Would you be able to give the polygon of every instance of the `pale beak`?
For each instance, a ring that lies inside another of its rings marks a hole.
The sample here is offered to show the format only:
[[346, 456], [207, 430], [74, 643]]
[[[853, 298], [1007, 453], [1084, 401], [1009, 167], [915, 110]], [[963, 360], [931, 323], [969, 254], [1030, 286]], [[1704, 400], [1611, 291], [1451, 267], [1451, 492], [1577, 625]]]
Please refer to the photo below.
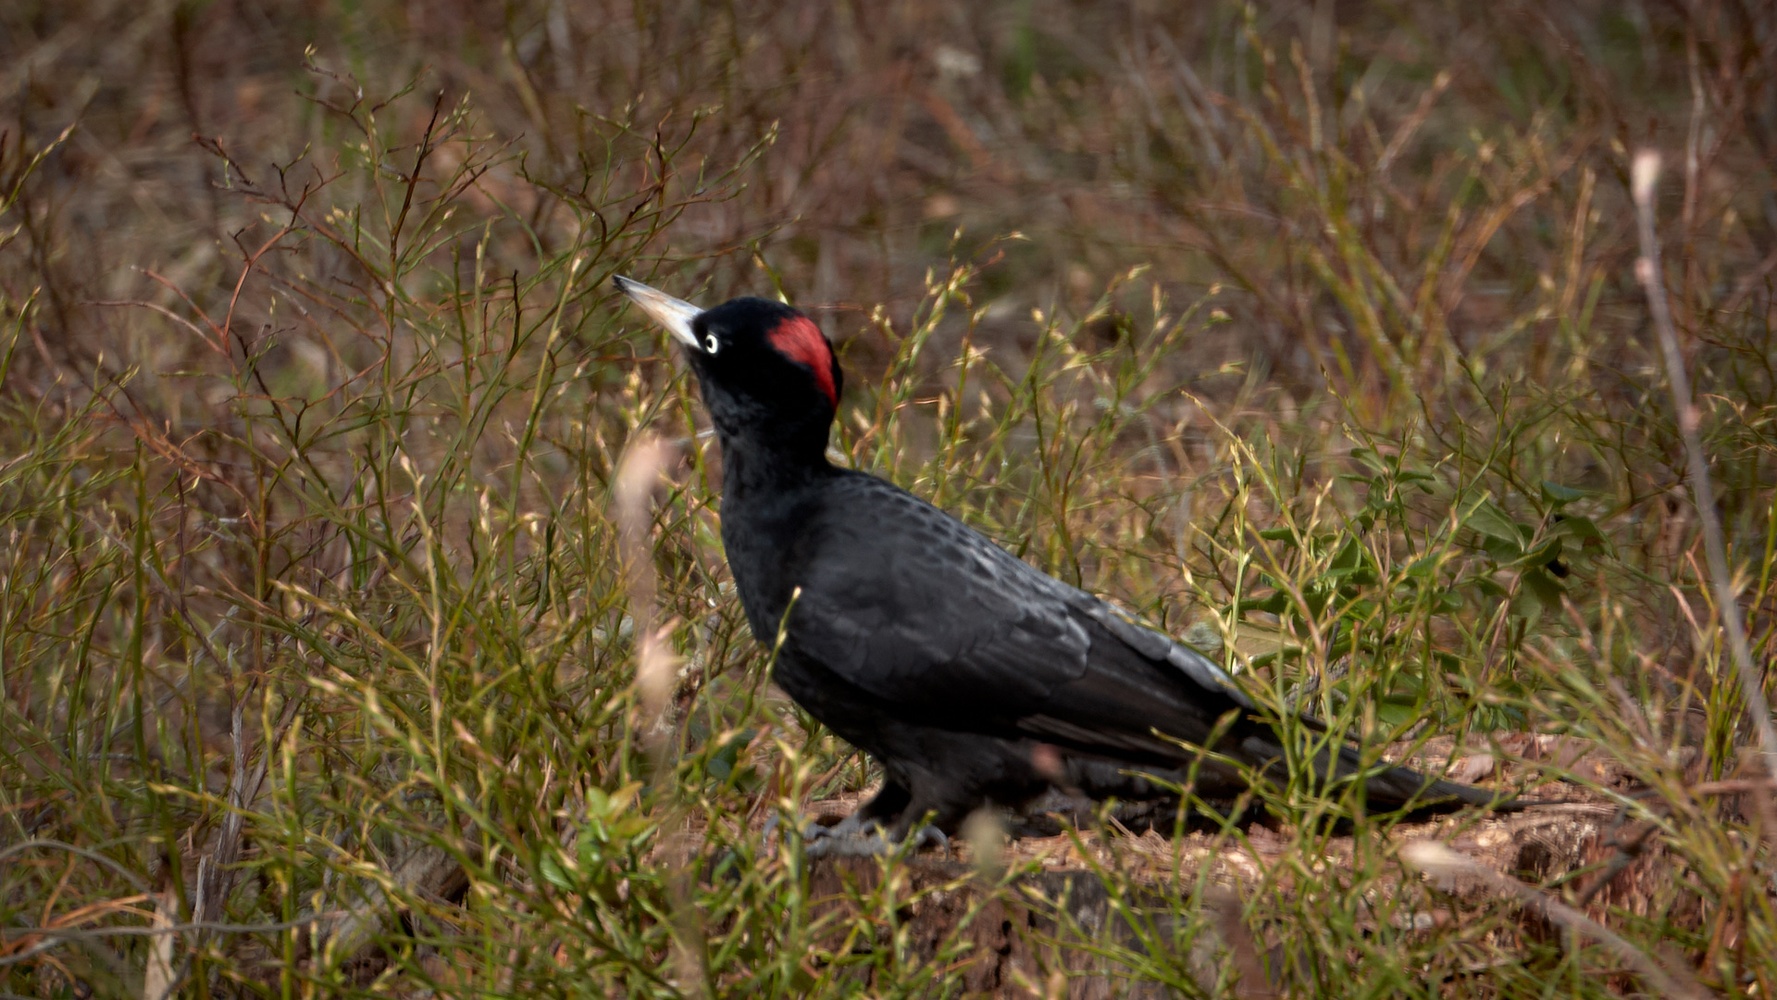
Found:
[[691, 327], [692, 319], [704, 311], [695, 305], [673, 297], [643, 284], [621, 276], [613, 276], [614, 284], [654, 320], [662, 326], [676, 339], [694, 350], [700, 349], [700, 344]]

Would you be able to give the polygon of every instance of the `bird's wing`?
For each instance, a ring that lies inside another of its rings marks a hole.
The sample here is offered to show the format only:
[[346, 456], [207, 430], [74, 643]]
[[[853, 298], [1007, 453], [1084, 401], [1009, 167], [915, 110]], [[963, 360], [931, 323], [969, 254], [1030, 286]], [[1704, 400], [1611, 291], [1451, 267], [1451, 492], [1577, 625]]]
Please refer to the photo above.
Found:
[[871, 480], [833, 516], [817, 515], [805, 536], [811, 542], [786, 635], [787, 652], [811, 659], [915, 720], [968, 731], [1021, 734], [1100, 752], [1174, 758], [1178, 750], [1164, 736], [1195, 742], [1206, 738], [1224, 713], [1253, 707], [1221, 668], [1194, 651], [1131, 620], [1107, 603], [1061, 583], [1020, 561], [962, 523], [898, 489]]

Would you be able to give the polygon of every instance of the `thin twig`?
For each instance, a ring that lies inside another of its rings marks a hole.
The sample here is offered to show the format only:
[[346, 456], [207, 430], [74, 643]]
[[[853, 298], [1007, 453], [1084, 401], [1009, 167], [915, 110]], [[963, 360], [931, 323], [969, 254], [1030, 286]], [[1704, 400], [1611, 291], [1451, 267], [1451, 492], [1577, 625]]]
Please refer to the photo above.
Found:
[[1652, 320], [1661, 346], [1681, 437], [1684, 443], [1694, 503], [1704, 538], [1707, 564], [1731, 658], [1764, 755], [1765, 774], [1777, 776], [1777, 726], [1773, 725], [1761, 678], [1755, 671], [1738, 600], [1734, 591], [1724, 541], [1699, 430], [1700, 416], [1695, 406], [1664, 289], [1659, 245], [1656, 232], [1653, 197], [1660, 169], [1659, 153], [1645, 149], [1636, 154], [1632, 167], [1632, 195], [1637, 211], [1641, 253], [1634, 270], [1647, 296]]
[[[139, 891], [147, 893], [150, 884], [147, 880], [112, 858], [96, 851], [54, 839], [41, 838], [23, 841], [0, 849], [0, 861], [4, 861], [14, 855], [37, 849], [59, 850], [89, 859], [110, 869], [132, 883]], [[0, 934], [4, 934], [6, 930], [0, 929]]]
[[286, 921], [266, 923], [236, 923], [209, 921], [180, 923], [167, 923], [145, 926], [130, 925], [89, 928], [63, 927], [34, 927], [0, 928], [0, 938], [9, 938], [16, 941], [34, 938], [40, 939], [19, 953], [0, 956], [0, 967], [17, 964], [68, 940], [97, 941], [113, 937], [157, 937], [198, 932], [225, 934], [268, 934], [306, 927], [334, 915], [334, 911], [326, 911]]
[[1497, 895], [1510, 898], [1559, 926], [1591, 938], [1634, 968], [1658, 995], [1670, 997], [1703, 998], [1709, 995], [1688, 971], [1665, 966], [1630, 942], [1578, 910], [1554, 898], [1538, 888], [1494, 871], [1465, 855], [1437, 842], [1421, 840], [1402, 845], [1401, 856], [1408, 864], [1441, 879], [1464, 877], [1478, 880]]

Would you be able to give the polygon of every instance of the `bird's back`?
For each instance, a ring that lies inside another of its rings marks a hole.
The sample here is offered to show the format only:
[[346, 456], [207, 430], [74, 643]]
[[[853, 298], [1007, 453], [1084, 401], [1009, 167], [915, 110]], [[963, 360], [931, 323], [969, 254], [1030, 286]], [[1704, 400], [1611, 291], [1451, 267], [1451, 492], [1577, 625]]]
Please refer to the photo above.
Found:
[[[1132, 763], [1176, 761], [1182, 752], [1174, 740], [1204, 741], [1224, 714], [1248, 707], [1221, 669], [1190, 649], [1135, 623], [1108, 604], [1031, 567], [957, 519], [883, 480], [857, 472], [839, 470], [792, 503], [779, 496], [769, 519], [744, 509], [731, 522], [725, 510], [724, 538], [746, 550], [740, 559], [730, 551], [742, 600], [760, 640], [773, 644], [780, 622], [785, 631], [778, 675], [788, 691], [808, 687], [796, 673], [818, 674], [822, 685], [839, 683], [909, 722], [1005, 738], [1028, 738]], [[774, 545], [760, 546], [761, 534], [782, 536]]]

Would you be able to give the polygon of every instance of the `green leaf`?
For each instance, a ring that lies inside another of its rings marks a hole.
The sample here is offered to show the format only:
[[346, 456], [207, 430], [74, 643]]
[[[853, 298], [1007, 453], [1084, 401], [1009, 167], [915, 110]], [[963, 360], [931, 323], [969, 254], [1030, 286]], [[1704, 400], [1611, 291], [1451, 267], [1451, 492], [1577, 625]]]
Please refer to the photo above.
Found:
[[1561, 485], [1548, 480], [1543, 480], [1540, 484], [1541, 495], [1545, 502], [1557, 508], [1584, 498], [1589, 495], [1588, 491], [1581, 490]]
[[1406, 726], [1419, 720], [1422, 714], [1421, 707], [1422, 695], [1409, 684], [1404, 684], [1401, 688], [1383, 695], [1376, 702], [1376, 714], [1380, 720], [1392, 727]]
[[1280, 614], [1291, 606], [1292, 600], [1286, 592], [1278, 591], [1264, 598], [1258, 599], [1246, 599], [1237, 603], [1236, 608], [1238, 612], [1256, 611], [1272, 614]]
[[1375, 473], [1384, 475], [1390, 471], [1386, 462], [1372, 449], [1359, 447], [1351, 450], [1350, 456], [1358, 461]]
[[1467, 526], [1489, 538], [1510, 543], [1521, 548], [1525, 535], [1518, 524], [1511, 519], [1501, 507], [1489, 499], [1483, 499], [1470, 513], [1467, 520]]
[[1523, 554], [1523, 549], [1521, 544], [1515, 540], [1509, 540], [1493, 537], [1484, 537], [1483, 542], [1483, 548], [1494, 562], [1501, 566], [1509, 566], [1517, 564]]
[[1507, 592], [1498, 582], [1488, 577], [1479, 577], [1474, 582], [1475, 587], [1485, 595], [1494, 598], [1503, 598]]
[[538, 856], [538, 864], [540, 873], [546, 882], [564, 891], [573, 891], [575, 887], [573, 881], [551, 851], [545, 851]]
[[1430, 580], [1435, 578], [1442, 563], [1442, 557], [1436, 553], [1429, 553], [1416, 558], [1406, 565], [1402, 571], [1406, 578], [1416, 580]]
[[1558, 537], [1563, 536], [1574, 538], [1584, 544], [1604, 545], [1608, 543], [1602, 532], [1590, 518], [1574, 515], [1563, 515], [1556, 521], [1551, 534]]
[[1506, 564], [1511, 566], [1538, 567], [1545, 567], [1548, 563], [1561, 555], [1562, 543], [1558, 537], [1549, 537], [1533, 548], [1525, 548]]
[[1540, 568], [1532, 568], [1524, 570], [1522, 577], [1525, 590], [1546, 608], [1552, 610], [1559, 608], [1566, 591], [1561, 584], [1552, 574]]
[[1351, 570], [1359, 568], [1364, 565], [1364, 550], [1360, 542], [1354, 537], [1348, 537], [1330, 562], [1329, 569], [1334, 570]]

